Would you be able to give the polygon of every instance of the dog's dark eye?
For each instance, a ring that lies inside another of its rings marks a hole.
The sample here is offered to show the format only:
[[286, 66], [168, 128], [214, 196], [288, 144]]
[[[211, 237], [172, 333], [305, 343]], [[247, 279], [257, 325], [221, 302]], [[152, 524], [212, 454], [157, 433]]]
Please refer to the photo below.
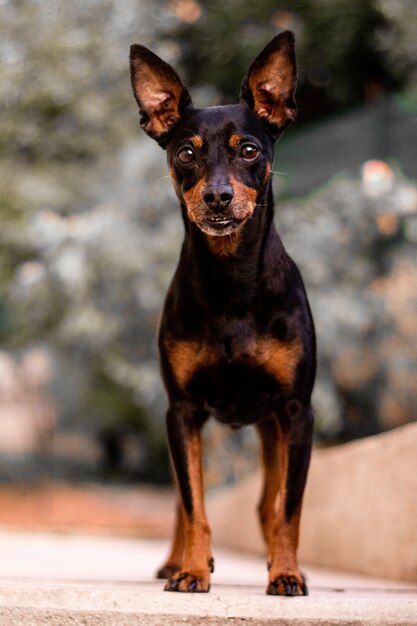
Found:
[[185, 164], [190, 163], [195, 159], [194, 151], [190, 148], [183, 148], [178, 152], [177, 156], [180, 161]]
[[244, 159], [248, 161], [252, 161], [256, 159], [259, 154], [259, 149], [253, 144], [246, 144], [242, 146], [241, 151], [241, 157]]

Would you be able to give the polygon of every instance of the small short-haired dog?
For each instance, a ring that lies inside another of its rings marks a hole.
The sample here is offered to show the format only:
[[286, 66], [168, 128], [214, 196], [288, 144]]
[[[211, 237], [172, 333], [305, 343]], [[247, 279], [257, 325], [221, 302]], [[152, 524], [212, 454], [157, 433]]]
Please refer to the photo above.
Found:
[[211, 535], [205, 512], [201, 452], [201, 428], [210, 415], [232, 428], [254, 424], [259, 434], [262, 448], [264, 484], [259, 506], [260, 521], [268, 552], [269, 579], [267, 593], [273, 595], [307, 595], [307, 588], [296, 561], [300, 515], [312, 444], [313, 418], [310, 401], [315, 375], [315, 337], [312, 319], [303, 283], [296, 265], [287, 254], [274, 226], [271, 178], [275, 142], [295, 116], [296, 65], [293, 33], [286, 31], [275, 37], [254, 60], [242, 82], [239, 104], [194, 109], [189, 93], [172, 67], [142, 45], [132, 45], [130, 55], [132, 86], [139, 109], [141, 127], [166, 150], [172, 180], [181, 206], [185, 235], [177, 268], [166, 298], [159, 331], [159, 349], [162, 374], [169, 400], [167, 426], [170, 454], [180, 495], [173, 551], [158, 576], [167, 578], [166, 591], [208, 592], [213, 562], [210, 541]]

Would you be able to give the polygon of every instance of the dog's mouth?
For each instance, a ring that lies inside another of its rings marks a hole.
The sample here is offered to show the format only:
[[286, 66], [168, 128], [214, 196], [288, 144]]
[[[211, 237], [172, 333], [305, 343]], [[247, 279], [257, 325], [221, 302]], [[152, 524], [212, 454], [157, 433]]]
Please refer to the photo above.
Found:
[[233, 218], [215, 217], [207, 218], [203, 220], [197, 224], [200, 229], [205, 233], [209, 235], [220, 236], [230, 235], [232, 233], [237, 230], [244, 220], [240, 220]]

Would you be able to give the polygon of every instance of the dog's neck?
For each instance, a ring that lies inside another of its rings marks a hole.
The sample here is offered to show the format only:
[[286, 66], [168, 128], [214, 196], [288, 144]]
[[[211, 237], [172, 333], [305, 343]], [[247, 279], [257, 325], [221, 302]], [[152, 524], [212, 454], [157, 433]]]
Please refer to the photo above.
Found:
[[270, 185], [259, 198], [253, 216], [245, 223], [237, 234], [236, 245], [230, 254], [219, 252], [221, 241], [217, 244], [189, 221], [184, 207], [183, 214], [185, 225], [185, 236], [180, 260], [193, 270], [193, 295], [200, 301], [209, 305], [211, 301], [216, 302], [216, 308], [227, 310], [248, 306], [255, 294], [259, 285], [259, 278], [263, 268], [265, 255], [270, 253], [271, 241], [274, 240], [274, 254], [282, 255], [283, 263], [286, 254], [273, 222], [273, 202], [272, 191]]

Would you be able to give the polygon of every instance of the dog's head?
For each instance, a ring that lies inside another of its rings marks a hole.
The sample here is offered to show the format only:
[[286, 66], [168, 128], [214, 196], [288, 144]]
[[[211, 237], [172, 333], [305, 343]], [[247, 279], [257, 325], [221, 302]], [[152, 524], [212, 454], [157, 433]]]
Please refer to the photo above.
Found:
[[293, 33], [285, 31], [273, 39], [254, 60], [242, 82], [239, 104], [195, 109], [188, 91], [173, 68], [145, 47], [136, 44], [131, 46], [130, 59], [132, 86], [140, 111], [142, 128], [167, 151], [169, 165], [176, 192], [185, 209], [189, 220], [205, 233], [212, 236], [230, 235], [238, 230], [254, 213], [258, 198], [268, 184], [273, 160], [273, 145], [284, 129], [296, 116], [297, 109], [294, 97], [296, 82], [296, 68]]

